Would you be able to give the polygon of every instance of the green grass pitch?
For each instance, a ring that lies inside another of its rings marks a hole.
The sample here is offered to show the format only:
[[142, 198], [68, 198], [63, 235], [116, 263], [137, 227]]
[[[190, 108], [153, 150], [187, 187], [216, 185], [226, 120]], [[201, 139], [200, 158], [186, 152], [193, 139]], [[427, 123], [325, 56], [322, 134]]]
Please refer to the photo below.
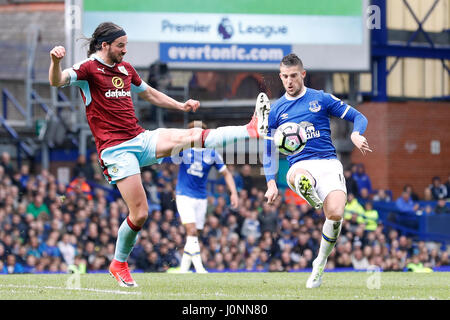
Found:
[[164, 300], [319, 300], [409, 300], [413, 299], [426, 300], [450, 300], [450, 273], [443, 272], [429, 273], [402, 273], [387, 272], [377, 273], [355, 272], [342, 273], [324, 272], [322, 287], [315, 289], [305, 289], [305, 283], [310, 273], [212, 273], [206, 274], [138, 273], [132, 274], [140, 287], [134, 288], [122, 288], [107, 274], [94, 274], [72, 275], [67, 274], [43, 275], [0, 275], [0, 300], [14, 299], [23, 300], [126, 300], [149, 300], [153, 299]]

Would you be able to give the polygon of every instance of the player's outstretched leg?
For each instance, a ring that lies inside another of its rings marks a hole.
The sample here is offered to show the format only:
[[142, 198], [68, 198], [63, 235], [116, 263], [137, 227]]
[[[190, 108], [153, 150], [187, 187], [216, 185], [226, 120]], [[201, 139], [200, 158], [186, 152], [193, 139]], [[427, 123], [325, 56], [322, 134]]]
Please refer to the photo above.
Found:
[[326, 219], [323, 225], [322, 232], [322, 236], [318, 256], [313, 262], [313, 269], [311, 274], [306, 283], [306, 288], [316, 288], [320, 286], [322, 282], [322, 277], [327, 261], [328, 256], [330, 255], [336, 243], [342, 228], [342, 218], [345, 206], [346, 196], [344, 192], [336, 190], [329, 193], [324, 202], [324, 212], [326, 216]]
[[295, 177], [295, 187], [298, 193], [304, 197], [304, 198], [313, 208], [318, 209], [322, 208], [323, 204], [323, 203], [320, 199], [316, 191], [310, 178], [308, 178], [306, 174], [298, 173]]
[[270, 109], [270, 101], [265, 93], [260, 93], [256, 99], [255, 110], [250, 122], [244, 126], [238, 126], [220, 127], [216, 129], [205, 130], [202, 141], [203, 147], [210, 148], [221, 147], [225, 143], [233, 142], [237, 139], [250, 138], [262, 138], [267, 135], [268, 129], [268, 117]]
[[268, 116], [270, 109], [270, 102], [266, 94], [260, 93], [256, 101], [254, 113], [249, 123], [245, 125], [235, 126], [226, 126], [213, 129], [191, 128], [193, 129], [170, 129], [160, 128], [156, 145], [156, 158], [161, 158], [176, 155], [184, 149], [193, 147], [204, 148], [217, 148], [236, 141], [248, 138], [262, 138], [267, 134], [268, 126]]

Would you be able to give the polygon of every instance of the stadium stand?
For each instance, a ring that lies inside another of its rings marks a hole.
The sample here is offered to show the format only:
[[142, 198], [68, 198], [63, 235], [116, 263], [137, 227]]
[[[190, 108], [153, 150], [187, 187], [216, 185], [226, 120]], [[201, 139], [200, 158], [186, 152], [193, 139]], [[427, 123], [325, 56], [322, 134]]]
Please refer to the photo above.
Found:
[[[114, 189], [106, 188], [92, 181], [85, 187], [75, 183], [81, 175], [75, 176], [69, 185], [60, 184], [49, 171], [31, 172], [22, 166], [21, 170], [13, 169], [6, 163], [1, 163], [0, 172], [0, 273], [24, 273], [69, 272], [75, 268], [81, 272], [105, 272], [113, 256], [118, 227], [127, 214], [127, 207]], [[229, 208], [226, 197], [216, 192], [218, 181], [210, 181], [216, 188], [210, 188], [207, 220], [200, 238], [203, 244], [202, 257], [210, 272], [264, 271], [281, 272], [310, 270], [321, 236], [322, 212], [314, 210], [305, 203], [298, 205], [294, 200], [288, 203], [280, 196], [274, 205], [266, 205], [264, 198], [264, 191], [254, 187], [248, 192], [244, 189], [240, 190], [239, 208], [236, 212]], [[380, 218], [374, 221], [361, 204], [362, 212], [358, 215], [350, 211], [350, 218], [344, 221], [341, 238], [327, 265], [327, 270], [362, 270], [373, 264], [386, 271], [421, 270], [425, 268], [438, 270], [449, 266], [448, 251], [449, 237], [429, 242], [424, 235], [412, 229], [393, 222], [393, 216], [401, 214], [394, 210], [395, 202], [371, 201]], [[174, 207], [173, 192], [176, 180], [177, 166], [165, 163], [159, 168], [149, 166], [144, 174], [147, 192], [152, 193], [149, 217], [128, 262], [135, 272], [163, 272], [177, 268], [181, 258], [185, 234]], [[433, 209], [424, 215], [447, 215], [448, 213], [433, 213], [436, 202], [420, 201], [420, 213], [427, 206]], [[236, 169], [235, 176], [238, 181], [242, 178]], [[77, 167], [77, 172], [84, 171]]]

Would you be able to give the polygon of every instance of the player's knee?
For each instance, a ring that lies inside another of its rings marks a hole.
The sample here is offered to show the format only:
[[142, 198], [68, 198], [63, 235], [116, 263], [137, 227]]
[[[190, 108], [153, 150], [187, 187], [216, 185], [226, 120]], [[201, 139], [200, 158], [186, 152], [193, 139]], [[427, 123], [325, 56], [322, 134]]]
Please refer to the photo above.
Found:
[[342, 219], [343, 217], [344, 212], [344, 208], [342, 208], [339, 206], [335, 205], [331, 205], [326, 208], [326, 213], [325, 211], [326, 216], [329, 220], [338, 221]]

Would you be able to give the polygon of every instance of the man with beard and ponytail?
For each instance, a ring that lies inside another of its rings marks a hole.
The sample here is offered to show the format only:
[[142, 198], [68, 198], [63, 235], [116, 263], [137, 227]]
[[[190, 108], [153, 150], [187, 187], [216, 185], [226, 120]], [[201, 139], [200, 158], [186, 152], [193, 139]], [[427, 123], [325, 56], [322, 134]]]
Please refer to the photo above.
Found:
[[161, 128], [154, 130], [145, 130], [138, 124], [131, 96], [131, 91], [137, 92], [141, 98], [157, 106], [187, 112], [199, 109], [200, 102], [190, 99], [183, 104], [151, 87], [142, 80], [132, 66], [122, 59], [127, 52], [127, 34], [121, 27], [111, 22], [104, 22], [97, 27], [89, 40], [88, 58], [68, 69], [61, 70], [61, 61], [65, 55], [65, 47], [55, 46], [50, 52], [49, 82], [53, 86], [59, 87], [74, 85], [79, 87], [86, 109], [86, 117], [95, 140], [100, 163], [105, 177], [110, 184], [116, 184], [129, 209], [129, 215], [123, 222], [119, 229], [114, 258], [109, 268], [111, 274], [121, 286], [128, 287], [138, 286], [130, 274], [127, 261], [136, 241], [139, 232], [148, 217], [148, 205], [141, 179], [140, 168], [156, 163], [161, 163], [163, 158], [178, 154], [181, 150], [193, 147], [214, 148], [246, 138], [262, 138], [267, 132], [267, 120], [270, 104], [266, 95], [261, 92], [256, 101], [255, 112], [249, 123], [245, 125], [221, 127], [214, 129], [193, 128], [189, 129], [171, 129]]

